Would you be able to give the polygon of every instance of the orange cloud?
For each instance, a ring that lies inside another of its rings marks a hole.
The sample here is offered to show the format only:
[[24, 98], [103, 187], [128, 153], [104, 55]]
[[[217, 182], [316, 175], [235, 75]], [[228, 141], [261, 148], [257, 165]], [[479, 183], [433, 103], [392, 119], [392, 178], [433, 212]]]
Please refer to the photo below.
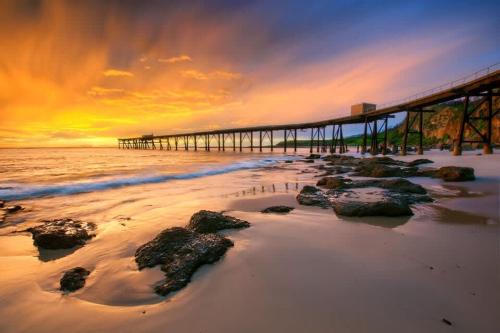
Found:
[[191, 62], [192, 60], [190, 56], [186, 55], [182, 55], [178, 56], [169, 58], [159, 58], [157, 62], [166, 63], [172, 64], [182, 62]]
[[103, 75], [107, 77], [132, 77], [135, 75], [132, 73], [127, 71], [114, 69], [108, 69], [103, 72]]

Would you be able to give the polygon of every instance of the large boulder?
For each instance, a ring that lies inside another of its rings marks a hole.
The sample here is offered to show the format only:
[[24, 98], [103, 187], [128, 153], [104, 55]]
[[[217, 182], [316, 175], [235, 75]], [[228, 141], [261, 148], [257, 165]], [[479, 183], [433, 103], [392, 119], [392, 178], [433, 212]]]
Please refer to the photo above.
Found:
[[138, 248], [135, 254], [135, 260], [138, 265], [139, 270], [148, 267], [153, 267], [157, 265], [161, 265], [161, 269], [165, 274], [165, 279], [159, 283], [154, 287], [155, 292], [164, 296], [171, 292], [181, 289], [189, 283], [194, 272], [202, 265], [216, 262], [220, 257], [224, 255], [229, 247], [233, 246], [233, 242], [227, 238], [216, 234], [202, 234], [186, 228], [174, 227], [164, 230], [152, 240]]
[[65, 219], [58, 219], [46, 221], [41, 225], [27, 229], [27, 231], [31, 232], [35, 245], [45, 249], [66, 249], [85, 244], [85, 242], [94, 236], [93, 232], [96, 228], [95, 224], [91, 222], [84, 222], [67, 218]]
[[434, 177], [442, 178], [443, 180], [452, 182], [469, 181], [475, 180], [474, 169], [469, 167], [446, 166], [440, 168], [434, 173]]
[[85, 284], [86, 279], [90, 273], [90, 271], [84, 268], [80, 267], [75, 267], [65, 272], [63, 276], [60, 281], [60, 290], [68, 292], [72, 292], [82, 288]]
[[213, 233], [225, 229], [246, 228], [250, 226], [250, 223], [233, 217], [222, 214], [222, 213], [204, 210], [202, 210], [192, 215], [187, 228], [200, 233]]
[[411, 216], [413, 214], [407, 202], [403, 200], [399, 200], [391, 198], [385, 198], [384, 200], [372, 202], [366, 202], [358, 200], [335, 200], [331, 203], [336, 214], [344, 216], [354, 216], [358, 217], [371, 216], [386, 216], [390, 217], [397, 216]]
[[294, 209], [294, 207], [284, 206], [280, 205], [278, 206], [274, 206], [268, 207], [262, 210], [261, 212], [264, 213], [273, 213], [284, 214], [288, 213]]

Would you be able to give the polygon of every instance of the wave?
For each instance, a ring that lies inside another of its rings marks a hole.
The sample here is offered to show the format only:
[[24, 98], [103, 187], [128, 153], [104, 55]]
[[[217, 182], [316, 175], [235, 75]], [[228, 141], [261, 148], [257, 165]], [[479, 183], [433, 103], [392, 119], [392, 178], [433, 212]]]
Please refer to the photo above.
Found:
[[49, 196], [60, 196], [99, 191], [127, 186], [158, 183], [165, 182], [171, 180], [183, 180], [223, 174], [241, 170], [261, 168], [272, 165], [279, 161], [294, 159], [293, 157], [277, 157], [270, 159], [253, 160], [247, 161], [242, 161], [216, 168], [198, 170], [198, 171], [176, 174], [145, 176], [139, 176], [123, 178], [117, 178], [108, 180], [82, 183], [69, 183], [50, 185], [15, 185], [9, 184], [9, 187], [0, 187], [0, 199], [5, 200], [17, 200], [35, 198]]

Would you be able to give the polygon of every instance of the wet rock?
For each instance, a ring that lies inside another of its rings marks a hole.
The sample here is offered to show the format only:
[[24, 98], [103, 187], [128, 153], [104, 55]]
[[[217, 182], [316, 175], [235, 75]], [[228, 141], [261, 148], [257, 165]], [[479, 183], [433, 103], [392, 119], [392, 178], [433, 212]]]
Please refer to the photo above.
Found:
[[90, 273], [90, 271], [84, 268], [80, 267], [75, 267], [65, 272], [63, 276], [60, 281], [60, 290], [65, 291], [72, 292], [82, 288], [85, 284], [86, 279]]
[[455, 182], [464, 181], [470, 181], [475, 180], [474, 169], [470, 167], [445, 166], [440, 168], [434, 172], [434, 177], [441, 178], [446, 181], [451, 181]]
[[392, 177], [408, 177], [416, 175], [418, 169], [416, 167], [404, 168], [399, 167], [395, 166], [389, 166], [384, 164], [372, 163], [368, 163], [357, 167], [355, 171], [354, 176], [359, 176], [379, 178]]
[[250, 226], [250, 223], [230, 216], [224, 215], [222, 213], [204, 210], [202, 210], [192, 215], [192, 216], [188, 225], [187, 228], [200, 233], [213, 233], [225, 229], [246, 228]]
[[386, 216], [390, 217], [397, 216], [411, 216], [413, 214], [407, 202], [403, 200], [399, 200], [392, 198], [385, 198], [384, 200], [373, 202], [367, 202], [356, 200], [333, 200], [332, 205], [334, 210], [338, 215], [362, 217], [367, 216]]
[[186, 228], [175, 227], [164, 230], [149, 242], [139, 247], [135, 254], [135, 260], [140, 270], [146, 267], [153, 267], [157, 265], [161, 265], [161, 269], [165, 274], [165, 279], [156, 285], [154, 289], [156, 293], [164, 296], [171, 292], [179, 290], [189, 283], [193, 274], [201, 265], [214, 263], [226, 253], [227, 249], [233, 245], [232, 241], [224, 237], [217, 234], [202, 234]]
[[316, 185], [319, 186], [325, 187], [327, 189], [341, 189], [350, 188], [352, 182], [351, 180], [347, 178], [337, 177], [324, 177], [317, 182]]
[[11, 214], [19, 211], [23, 209], [22, 206], [18, 205], [14, 205], [12, 206], [8, 206], [3, 208], [6, 212]]
[[284, 163], [293, 163], [293, 160], [285, 160]]
[[420, 185], [412, 182], [405, 179], [399, 178], [394, 179], [375, 180], [371, 182], [374, 186], [398, 192], [410, 193], [421, 194], [425, 194], [428, 192]]
[[423, 164], [434, 163], [434, 162], [428, 159], [417, 159], [410, 162], [406, 163], [407, 166], [415, 166]]
[[91, 233], [97, 228], [95, 224], [91, 222], [84, 222], [67, 218], [68, 219], [58, 219], [49, 221], [45, 221], [42, 225], [27, 229], [27, 231], [31, 232], [36, 246], [46, 249], [66, 249], [85, 244], [85, 242], [95, 235]]
[[321, 155], [319, 154], [310, 154], [309, 156], [304, 159], [310, 159], [308, 160], [315, 159], [320, 159], [321, 157]]
[[381, 179], [363, 180], [353, 180], [349, 178], [337, 177], [324, 177], [317, 182], [317, 186], [321, 186], [330, 189], [340, 190], [360, 188], [371, 187], [377, 187], [394, 191], [399, 192], [421, 194], [425, 194], [428, 192], [422, 186], [402, 178], [379, 180]]
[[313, 206], [317, 206], [322, 208], [326, 208], [330, 207], [330, 202], [327, 196], [319, 189], [313, 186], [306, 185], [296, 197], [297, 201], [302, 205]]
[[294, 209], [294, 207], [284, 206], [273, 206], [266, 208], [261, 211], [263, 213], [282, 213], [280, 214], [288, 213]]
[[314, 160], [312, 159], [304, 159], [299, 161], [302, 161], [300, 162], [309, 163], [314, 163]]
[[4, 201], [0, 200], [0, 208], [3, 208], [5, 203]]
[[402, 161], [390, 158], [391, 157], [371, 157], [373, 158], [368, 158], [362, 159], [362, 163], [365, 164], [374, 164], [387, 165], [404, 166], [407, 164], [406, 163]]

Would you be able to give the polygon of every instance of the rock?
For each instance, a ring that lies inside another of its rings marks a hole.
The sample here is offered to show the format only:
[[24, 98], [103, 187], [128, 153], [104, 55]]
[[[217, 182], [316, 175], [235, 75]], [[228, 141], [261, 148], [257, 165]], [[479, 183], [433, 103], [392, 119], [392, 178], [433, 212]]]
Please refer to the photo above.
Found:
[[373, 164], [390, 165], [405, 166], [406, 164], [405, 162], [393, 159], [389, 157], [371, 157], [373, 158], [368, 158], [362, 159], [362, 163], [365, 164]]
[[340, 189], [349, 188], [350, 186], [351, 180], [349, 179], [344, 178], [340, 177], [325, 177], [317, 181], [316, 185], [324, 187], [328, 189]]
[[6, 213], [5, 211], [1, 210], [0, 211], [0, 224], [1, 224], [5, 221]]
[[4, 201], [0, 200], [0, 208], [3, 208], [5, 203]]
[[321, 155], [319, 154], [310, 154], [309, 156], [304, 159], [320, 159], [321, 157]]
[[250, 223], [233, 217], [224, 215], [221, 213], [210, 211], [205, 210], [201, 210], [193, 215], [192, 216], [188, 225], [187, 228], [200, 233], [213, 233], [225, 229], [246, 228], [250, 226]]
[[294, 209], [293, 207], [285, 206], [273, 206], [266, 208], [261, 211], [263, 213], [288, 213]]
[[364, 164], [356, 168], [354, 176], [359, 176], [380, 178], [389, 177], [407, 177], [416, 175], [418, 169], [416, 167], [408, 168], [403, 168], [392, 166], [388, 166], [384, 164], [368, 163], [369, 164]]
[[12, 205], [14, 206], [9, 206], [2, 208], [8, 213], [14, 213], [18, 211], [23, 209], [22, 206], [18, 205]]
[[293, 163], [293, 160], [285, 160], [284, 163]]
[[314, 163], [314, 160], [312, 159], [304, 159], [299, 161], [302, 161], [300, 162], [309, 163]]
[[442, 322], [450, 326], [452, 326], [452, 322], [446, 319], [447, 318], [442, 318]]
[[231, 240], [217, 234], [202, 234], [186, 228], [174, 227], [162, 231], [154, 239], [138, 248], [135, 254], [135, 260], [140, 270], [146, 267], [153, 267], [157, 265], [161, 265], [161, 269], [165, 274], [165, 279], [155, 286], [155, 292], [164, 296], [171, 292], [181, 289], [189, 283], [192, 275], [202, 265], [216, 262], [233, 244]]
[[451, 181], [455, 182], [464, 181], [470, 181], [475, 180], [474, 169], [469, 167], [446, 166], [440, 168], [434, 173], [434, 177], [441, 178], [446, 181]]
[[407, 163], [406, 165], [409, 166], [415, 166], [423, 164], [434, 163], [434, 162], [428, 159], [417, 159]]
[[63, 276], [60, 281], [60, 290], [65, 291], [72, 292], [77, 290], [81, 288], [85, 285], [85, 281], [90, 273], [90, 271], [84, 268], [80, 267], [75, 267], [65, 272]]
[[92, 233], [96, 228], [95, 224], [91, 222], [82, 222], [77, 220], [73, 220], [68, 218], [69, 219], [58, 219], [50, 221], [45, 221], [42, 225], [27, 229], [27, 231], [31, 232], [36, 246], [46, 249], [68, 249], [80, 245], [84, 245], [86, 241], [94, 236]]
[[317, 192], [321, 191], [321, 190], [313, 186], [309, 185], [305, 185], [300, 192], [300, 194], [313, 194]]
[[313, 206], [317, 206], [322, 208], [326, 208], [330, 207], [330, 202], [327, 196], [319, 189], [313, 186], [306, 185], [296, 197], [297, 201], [302, 205]]
[[376, 180], [372, 182], [373, 186], [374, 186], [398, 192], [410, 193], [421, 194], [425, 194], [428, 192], [420, 185], [412, 182], [401, 178], [393, 179]]
[[355, 200], [333, 200], [332, 205], [334, 210], [338, 215], [347, 216], [355, 216], [359, 217], [368, 216], [387, 216], [391, 217], [396, 216], [409, 216], [413, 215], [408, 203], [403, 200], [399, 200], [391, 198], [387, 198], [381, 201], [371, 202], [366, 202]]

